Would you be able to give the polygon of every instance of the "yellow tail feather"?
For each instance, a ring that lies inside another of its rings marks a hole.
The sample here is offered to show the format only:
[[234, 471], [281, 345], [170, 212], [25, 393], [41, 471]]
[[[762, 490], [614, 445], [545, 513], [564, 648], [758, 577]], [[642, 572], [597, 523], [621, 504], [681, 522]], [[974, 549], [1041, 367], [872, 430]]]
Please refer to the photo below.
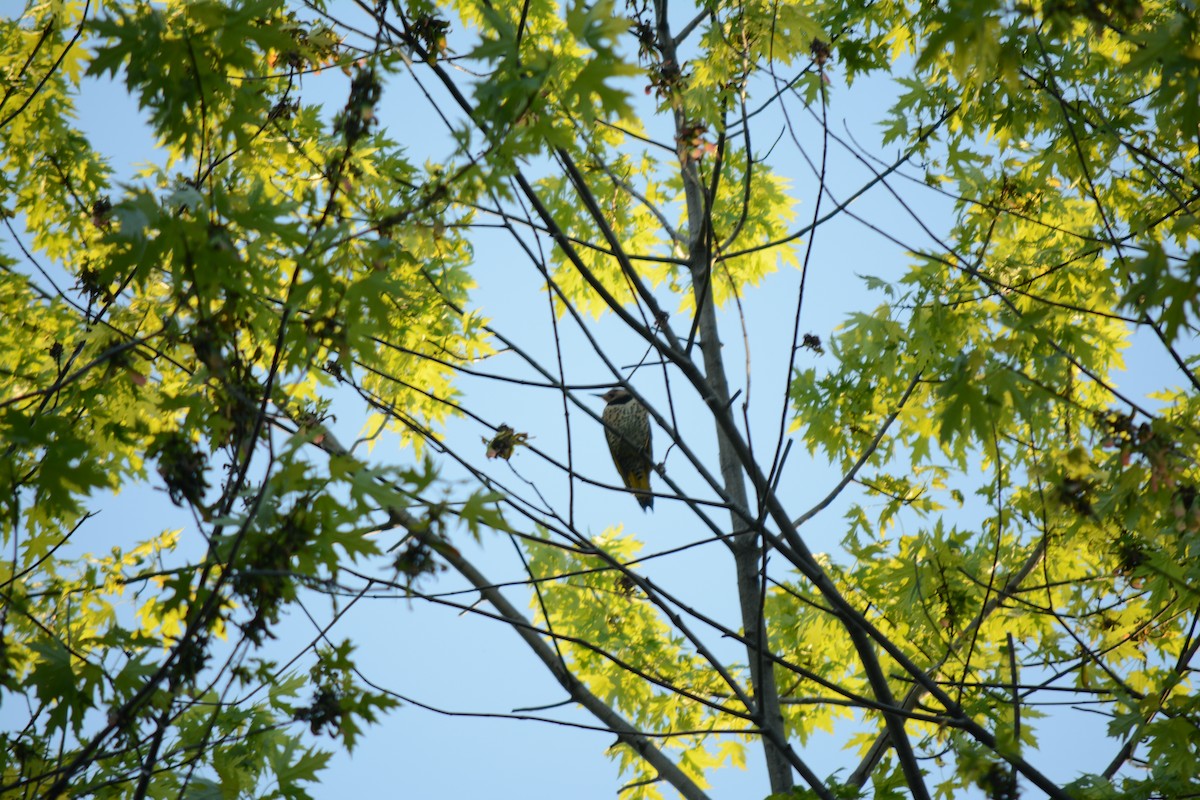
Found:
[[653, 496], [649, 494], [650, 484], [650, 480], [648, 472], [628, 472], [623, 475], [624, 482], [627, 488], [634, 492], [637, 500], [644, 510], [653, 508]]

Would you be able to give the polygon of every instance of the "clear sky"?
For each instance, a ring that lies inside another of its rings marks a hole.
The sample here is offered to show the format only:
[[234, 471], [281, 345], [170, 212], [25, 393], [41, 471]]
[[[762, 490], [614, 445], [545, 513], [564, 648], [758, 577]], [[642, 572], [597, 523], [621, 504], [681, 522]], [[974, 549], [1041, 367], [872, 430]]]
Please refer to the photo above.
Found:
[[[612, 800], [620, 784], [615, 767], [602, 755], [614, 736], [535, 722], [446, 716], [408, 703], [365, 734], [353, 756], [339, 755], [312, 794], [320, 800], [356, 797], [467, 798], [561, 798]], [[447, 712], [503, 713], [562, 702], [566, 696], [510, 629], [496, 622], [435, 604], [394, 599], [363, 599], [341, 618], [330, 637], [355, 641], [362, 674], [377, 684]], [[827, 341], [848, 312], [870, 309], [885, 299], [864, 289], [860, 274], [897, 279], [908, 262], [903, 247], [845, 215], [814, 235], [801, 329]], [[548, 363], [553, 363], [553, 336], [542, 280], [521, 255], [497, 234], [483, 234], [476, 242], [474, 305], [499, 329]], [[752, 433], [768, 448], [778, 427], [799, 273], [790, 269], [775, 273], [745, 295], [742, 310], [750, 349]], [[77, 100], [80, 124], [125, 179], [131, 179], [137, 163], [156, 158], [139, 111], [118, 85], [92, 81]], [[595, 534], [620, 523], [646, 541], [646, 553], [673, 548], [703, 537], [686, 508], [660, 499], [653, 514], [643, 515], [629, 495], [576, 484], [579, 516]], [[721, 545], [708, 545], [655, 562], [648, 573], [687, 601], [737, 627], [731, 562]], [[95, 552], [187, 522], [153, 482], [114, 499], [96, 498], [103, 511], [76, 545]], [[565, 432], [559, 395], [508, 390], [503, 384], [466, 378], [460, 384], [468, 399], [485, 398], [490, 423], [505, 422], [536, 437], [537, 446], [555, 454], [565, 452]], [[881, 145], [878, 121], [896, 93], [888, 80], [861, 80], [846, 88], [835, 67], [831, 74], [830, 129], [862, 146], [865, 155], [890, 162], [897, 153]], [[1043, 728], [1044, 751], [1031, 759], [1052, 777], [1072, 777], [1077, 768], [1101, 769], [1117, 748], [1101, 742], [1104, 720], [1077, 716]], [[435, 159], [452, 148], [434, 115], [398, 87], [387, 87], [379, 110], [382, 124], [415, 152]], [[849, 209], [912, 247], [934, 246], [885, 187], [878, 185]], [[805, 509], [826, 493], [840, 477], [795, 448], [783, 484], [791, 509]], [[510, 466], [486, 464], [496, 477], [527, 493], [529, 480], [549, 499], [566, 497], [567, 483], [561, 472], [521, 450]], [[770, 159], [800, 197], [797, 226], [813, 215], [815, 177], [778, 122], [782, 138]], [[494, 581], [521, 580], [523, 571], [510, 543], [497, 533], [476, 546], [464, 534], [459, 545]], [[605, 482], [615, 481], [599, 425], [573, 414], [574, 451], [583, 472]], [[727, 770], [714, 774], [713, 797], [756, 798], [768, 793], [759, 753], [751, 746], [748, 771]], [[570, 381], [601, 384], [609, 379], [588, 343], [571, 324], [561, 329]], [[916, 182], [898, 178], [891, 183], [939, 234], [953, 222], [951, 203]], [[841, 199], [869, 180], [871, 172], [841, 146], [831, 142], [829, 172], [833, 194]], [[714, 452], [713, 433], [699, 404], [680, 393], [677, 408], [690, 445], [702, 452]], [[835, 748], [845, 737], [817, 734], [799, 751], [822, 774], [857, 762]], [[345, 79], [338, 71], [304, 78], [301, 100], [323, 102], [331, 114], [345, 102]], [[727, 307], [721, 321], [731, 378], [745, 390], [746, 360], [738, 314]], [[284, 662], [315, 637], [314, 623], [299, 613], [286, 620], [273, 647]], [[639, 361], [643, 348], [610, 321], [588, 322], [622, 365]], [[806, 533], [814, 550], [835, 550], [842, 536], [837, 505]], [[1126, 384], [1141, 388], [1163, 382], [1163, 364], [1138, 357]], [[347, 444], [360, 435], [361, 413], [347, 404], [337, 409], [336, 434]], [[820, 156], [819, 126], [810, 117], [792, 120], [810, 159]], [[370, 453], [374, 463], [406, 463], [413, 457], [385, 436]], [[488, 434], [487, 428], [470, 421], [451, 422], [447, 440], [466, 444]], [[314, 594], [304, 604], [319, 624], [328, 621], [338, 609]], [[638, 386], [653, 400], [666, 398], [660, 372], [647, 371]], [[515, 356], [502, 354], [480, 365], [492, 372], [521, 369]], [[594, 720], [569, 708], [538, 712], [589, 725]], [[6, 703], [0, 710], [0, 730], [13, 725], [24, 710]], [[421, 583], [425, 591], [448, 592], [463, 586], [449, 578]], [[20, 11], [20, 2], [0, 0], [0, 16]], [[464, 473], [446, 462], [445, 477], [460, 480]], [[509, 593], [521, 608], [529, 607], [522, 591]], [[470, 594], [452, 598], [469, 606], [476, 599]], [[820, 358], [803, 350], [802, 365]], [[924, 171], [916, 164], [907, 173], [920, 177]]]

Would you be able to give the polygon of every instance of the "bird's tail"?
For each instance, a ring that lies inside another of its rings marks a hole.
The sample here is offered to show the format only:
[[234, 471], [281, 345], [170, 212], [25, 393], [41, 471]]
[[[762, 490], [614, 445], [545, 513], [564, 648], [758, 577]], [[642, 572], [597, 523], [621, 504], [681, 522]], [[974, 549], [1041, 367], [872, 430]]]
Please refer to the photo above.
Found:
[[654, 498], [649, 492], [650, 482], [648, 473], [631, 472], [626, 475], [625, 481], [626, 485], [634, 494], [639, 504], [643, 510], [652, 510]]

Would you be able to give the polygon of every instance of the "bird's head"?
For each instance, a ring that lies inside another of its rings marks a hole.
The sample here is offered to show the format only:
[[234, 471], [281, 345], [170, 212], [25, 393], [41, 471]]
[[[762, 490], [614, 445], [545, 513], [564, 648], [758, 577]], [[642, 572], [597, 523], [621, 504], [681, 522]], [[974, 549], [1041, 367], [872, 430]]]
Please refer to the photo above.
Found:
[[621, 387], [615, 387], [604, 393], [595, 395], [608, 403], [628, 401], [632, 397], [628, 391]]

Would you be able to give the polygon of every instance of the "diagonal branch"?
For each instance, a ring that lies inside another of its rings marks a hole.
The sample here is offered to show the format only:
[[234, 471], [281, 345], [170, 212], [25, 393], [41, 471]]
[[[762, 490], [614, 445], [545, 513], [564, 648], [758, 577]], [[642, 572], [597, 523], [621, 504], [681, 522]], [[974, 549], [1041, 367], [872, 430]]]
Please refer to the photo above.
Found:
[[[452, 548], [441, 548], [438, 553], [457, 571], [468, 580], [510, 625], [570, 696], [617, 735], [618, 741], [629, 746], [658, 771], [659, 775], [689, 800], [708, 800], [708, 795], [648, 737], [594, 694], [562, 664], [553, 648], [546, 644], [531, 623], [504, 596], [499, 589], [469, 562]], [[411, 532], [421, 531], [422, 527], [418, 521], [402, 509], [390, 509], [391, 517]]]

